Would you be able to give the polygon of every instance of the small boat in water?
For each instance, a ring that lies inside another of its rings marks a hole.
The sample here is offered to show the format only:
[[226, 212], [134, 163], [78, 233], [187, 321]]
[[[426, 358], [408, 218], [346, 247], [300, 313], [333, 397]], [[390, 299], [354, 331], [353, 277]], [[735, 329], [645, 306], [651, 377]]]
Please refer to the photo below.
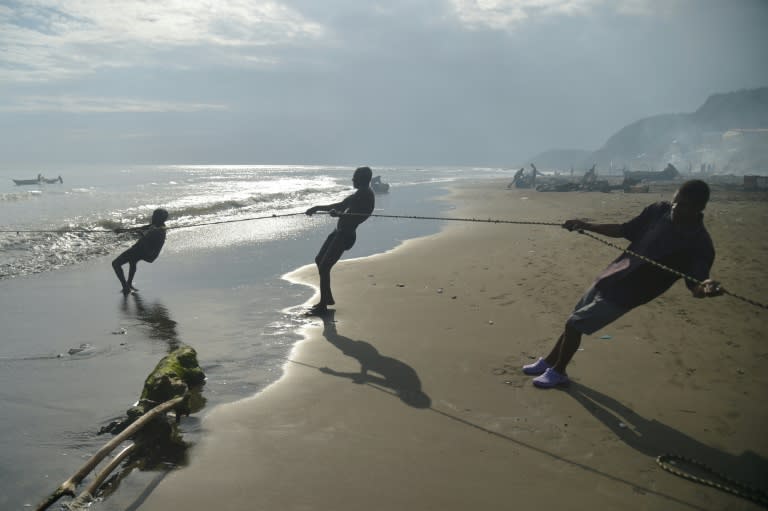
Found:
[[60, 175], [56, 178], [46, 178], [39, 174], [36, 179], [13, 179], [14, 183], [19, 186], [26, 185], [49, 184], [53, 184], [58, 183], [63, 184], [63, 180]]
[[381, 181], [381, 176], [375, 176], [372, 180], [370, 185], [374, 193], [388, 193], [389, 191], [390, 185]]

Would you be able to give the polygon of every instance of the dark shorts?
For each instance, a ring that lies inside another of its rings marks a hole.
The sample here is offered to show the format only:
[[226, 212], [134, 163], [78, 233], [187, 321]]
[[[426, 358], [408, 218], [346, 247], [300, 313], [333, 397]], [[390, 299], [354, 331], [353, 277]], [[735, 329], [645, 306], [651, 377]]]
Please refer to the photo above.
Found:
[[322, 253], [326, 251], [330, 247], [333, 242], [338, 242], [343, 250], [344, 251], [351, 249], [354, 245], [356, 241], [356, 236], [355, 232], [349, 233], [337, 230], [334, 230], [326, 239], [320, 251]]
[[141, 248], [134, 246], [128, 249], [118, 256], [114, 261], [121, 265], [129, 262], [136, 263], [139, 261], [153, 262], [155, 258], [150, 258]]
[[355, 233], [345, 233], [336, 229], [328, 236], [316, 256], [315, 261], [318, 265], [322, 265], [330, 267], [334, 265], [340, 258], [344, 251], [349, 250], [354, 245], [356, 238]]
[[584, 294], [575, 307], [571, 315], [567, 320], [567, 324], [576, 330], [584, 334], [590, 335], [601, 329], [614, 321], [632, 309], [611, 302], [604, 299], [600, 291], [593, 286]]

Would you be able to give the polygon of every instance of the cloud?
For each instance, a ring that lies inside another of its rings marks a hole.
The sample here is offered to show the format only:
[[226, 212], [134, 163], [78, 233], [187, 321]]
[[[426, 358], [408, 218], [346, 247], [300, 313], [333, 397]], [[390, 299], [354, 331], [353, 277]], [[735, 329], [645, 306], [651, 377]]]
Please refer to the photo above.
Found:
[[146, 1], [124, 0], [27, 0], [0, 7], [0, 81], [43, 81], [67, 79], [107, 68], [169, 66], [162, 59], [175, 49], [197, 49], [196, 63], [223, 66], [271, 65], [275, 58], [268, 50], [274, 47], [315, 43], [327, 34], [323, 26], [308, 19], [296, 10], [272, 0], [261, 1], [245, 0], [162, 0]]
[[169, 102], [119, 98], [89, 97], [57, 96], [25, 96], [15, 99], [12, 105], [0, 105], [0, 111], [11, 112], [55, 112], [78, 113], [124, 113], [191, 112], [221, 110], [228, 110], [227, 105], [215, 104]]
[[606, 10], [627, 16], [646, 16], [666, 12], [676, 2], [672, 0], [663, 4], [653, 0], [450, 0], [455, 15], [462, 24], [471, 29], [479, 29], [512, 30], [524, 22], [553, 16], [586, 16], [597, 12]]

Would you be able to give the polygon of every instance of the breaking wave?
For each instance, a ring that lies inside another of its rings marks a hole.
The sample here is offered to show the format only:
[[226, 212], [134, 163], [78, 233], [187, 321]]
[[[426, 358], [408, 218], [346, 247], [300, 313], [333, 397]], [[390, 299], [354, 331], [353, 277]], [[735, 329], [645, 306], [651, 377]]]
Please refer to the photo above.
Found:
[[[129, 228], [147, 224], [155, 205], [144, 205], [113, 213], [108, 217], [69, 223], [55, 227], [27, 232], [23, 230], [16, 231], [0, 225], [0, 274], [0, 280], [53, 270], [103, 256], [126, 248], [137, 239], [129, 233], [115, 235], [114, 230], [118, 228]], [[323, 202], [322, 197], [328, 195], [329, 189], [308, 189], [294, 192], [263, 194], [236, 200], [232, 199], [207, 202], [195, 201], [184, 207], [185, 198], [171, 201], [167, 207], [172, 215], [168, 223], [169, 228], [193, 227], [197, 224], [225, 220], [235, 220], [255, 215], [272, 214], [300, 211], [311, 201]]]

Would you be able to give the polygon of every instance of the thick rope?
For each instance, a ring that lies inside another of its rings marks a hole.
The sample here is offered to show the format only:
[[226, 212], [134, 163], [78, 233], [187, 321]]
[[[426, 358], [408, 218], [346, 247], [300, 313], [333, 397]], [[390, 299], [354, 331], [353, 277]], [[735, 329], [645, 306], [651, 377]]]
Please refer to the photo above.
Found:
[[447, 217], [415, 216], [396, 215], [376, 214], [366, 215], [358, 213], [344, 213], [338, 216], [366, 216], [383, 218], [406, 219], [432, 220], [447, 221], [471, 222], [482, 223], [505, 224], [530, 225], [557, 226], [562, 226], [562, 223], [558, 222], [525, 221], [511, 220], [504, 220], [488, 218], [489, 219], [471, 218]]
[[[294, 212], [296, 213], [278, 214], [273, 214], [256, 217], [250, 217], [237, 219], [208, 222], [203, 222], [180, 226], [170, 227], [166, 227], [166, 230], [172, 230], [183, 229], [202, 226], [241, 222], [274, 218], [289, 217], [291, 216], [304, 215], [304, 212]], [[0, 230], [0, 233], [58, 233], [56, 234], [73, 233], [100, 234], [116, 234], [115, 230], [98, 230], [76, 229], [40, 230], [5, 229], [7, 230]]]
[[57, 234], [74, 233], [79, 233], [92, 234], [96, 233], [100, 234], [109, 233], [116, 233], [112, 230], [99, 230], [77, 229], [68, 229], [46, 230], [36, 230], [14, 229], [6, 229], [4, 230], [0, 230], [0, 233], [9, 233], [13, 234], [26, 233], [53, 233]]
[[[660, 263], [654, 260], [630, 250], [619, 246], [611, 242], [594, 235], [583, 230], [578, 230], [577, 232], [602, 243], [610, 247], [617, 249], [650, 264], [696, 284], [700, 285], [704, 282]], [[764, 309], [768, 309], [768, 305], [756, 301], [731, 292], [721, 287], [720, 290], [723, 294], [728, 295], [750, 304]]]
[[[402, 219], [409, 219], [468, 222], [502, 224], [534, 225], [557, 226], [561, 226], [561, 223], [554, 222], [524, 221], [493, 219], [439, 217], [425, 216], [415, 216], [375, 214], [367, 215], [356, 213], [344, 213], [343, 216], [359, 216]], [[304, 215], [306, 212], [296, 212], [294, 213], [265, 215], [257, 217], [251, 217], [229, 220], [196, 223], [187, 225], [165, 228], [169, 230], [183, 229], [202, 226], [223, 224], [293, 216]], [[114, 233], [114, 230], [61, 229], [55, 230], [35, 230], [7, 229], [5, 230], [0, 230], [0, 233], [56, 233], [60, 234], [69, 233], [76, 233], [99, 234]]]
[[[478, 222], [504, 224], [539, 225], [552, 226], [558, 226], [562, 227], [562, 223], [527, 221], [521, 221], [490, 219], [433, 217], [419, 216], [383, 215], [372, 214], [373, 217], [416, 219], [440, 220], [472, 222]], [[660, 263], [654, 260], [622, 247], [596, 236], [583, 230], [576, 231], [608, 246], [633, 256], [691, 282], [701, 285], [702, 281]], [[763, 309], [768, 309], [768, 305], [756, 301], [720, 288], [722, 293]], [[367, 216], [359, 213], [344, 213], [341, 215], [350, 216]]]
[[[562, 226], [561, 222], [550, 222], [511, 220], [451, 217], [443, 217], [408, 215], [398, 215], [351, 213], [342, 213], [336, 216], [359, 216], [385, 218], [450, 221], [501, 224], [556, 226]], [[579, 230], [578, 232], [604, 244], [635, 257], [684, 279], [700, 285], [702, 281], [641, 255], [593, 235], [583, 230]], [[304, 212], [293, 212], [295, 213], [276, 214], [228, 220], [205, 222], [166, 228], [168, 230], [184, 229], [202, 226], [214, 225], [304, 215]], [[114, 233], [113, 230], [31, 230], [0, 230], [0, 233], [28, 233], [32, 232], [39, 233], [80, 233], [95, 234]], [[763, 309], [768, 309], [768, 305], [731, 292], [721, 288], [722, 293]]]
[[[750, 500], [763, 506], [768, 508], [768, 495], [764, 492], [738, 481], [729, 478], [715, 471], [706, 465], [696, 460], [677, 455], [666, 454], [656, 457], [657, 463], [662, 469], [685, 479], [701, 484], [706, 485], [737, 496]], [[696, 467], [710, 474], [715, 478], [719, 479], [724, 482], [718, 482], [712, 479], [696, 476], [683, 470], [676, 465], [676, 462], [686, 463]]]
[[239, 219], [205, 222], [198, 223], [181, 226], [166, 228], [169, 230], [182, 229], [203, 226], [223, 224], [258, 220], [276, 218], [281, 218], [302, 215], [306, 212], [293, 212], [295, 213], [278, 214], [274, 214], [255, 217], [251, 217]]

